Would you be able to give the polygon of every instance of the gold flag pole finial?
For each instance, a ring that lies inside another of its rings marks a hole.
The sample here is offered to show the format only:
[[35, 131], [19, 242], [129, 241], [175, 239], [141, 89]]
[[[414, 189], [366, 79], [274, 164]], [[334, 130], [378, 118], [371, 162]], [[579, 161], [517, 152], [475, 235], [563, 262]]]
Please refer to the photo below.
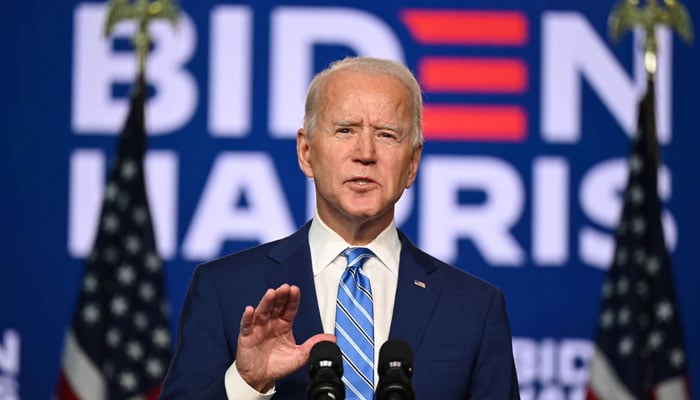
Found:
[[657, 0], [647, 0], [646, 7], [639, 7], [639, 0], [620, 0], [613, 9], [608, 20], [610, 38], [616, 42], [623, 34], [637, 26], [645, 30], [646, 36], [644, 47], [645, 57], [645, 67], [649, 75], [653, 77], [657, 67], [656, 55], [658, 50], [655, 32], [655, 27], [659, 25], [666, 25], [673, 29], [687, 42], [692, 42], [693, 38], [692, 24], [688, 13], [679, 0], [663, 0], [663, 6], [658, 5]]
[[109, 36], [117, 23], [124, 20], [136, 20], [138, 23], [138, 29], [133, 39], [133, 43], [137, 54], [138, 76], [144, 76], [145, 72], [145, 60], [149, 49], [150, 41], [147, 28], [150, 21], [159, 18], [166, 18], [176, 27], [179, 10], [178, 6], [170, 0], [136, 0], [132, 2], [129, 0], [110, 0], [108, 6], [108, 12], [104, 30], [105, 36]]

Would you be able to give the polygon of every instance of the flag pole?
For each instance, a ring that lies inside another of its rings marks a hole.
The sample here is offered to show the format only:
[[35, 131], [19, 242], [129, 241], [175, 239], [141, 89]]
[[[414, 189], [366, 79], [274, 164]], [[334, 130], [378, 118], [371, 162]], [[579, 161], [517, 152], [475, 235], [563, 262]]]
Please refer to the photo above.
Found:
[[179, 7], [170, 0], [158, 0], [154, 1], [146, 0], [137, 0], [132, 3], [128, 0], [110, 0], [108, 6], [108, 12], [104, 30], [105, 36], [110, 36], [114, 27], [118, 22], [126, 20], [135, 20], [138, 24], [138, 29], [132, 41], [136, 51], [138, 68], [137, 73], [138, 79], [142, 79], [145, 75], [146, 60], [149, 49], [150, 39], [148, 32], [148, 24], [155, 19], [164, 18], [170, 21], [175, 29], [179, 12]]
[[[647, 95], [651, 96], [650, 107], [655, 107], [653, 99], [655, 74], [658, 66], [657, 58], [658, 44], [656, 37], [656, 28], [660, 26], [667, 26], [677, 32], [682, 39], [688, 43], [693, 43], [693, 33], [692, 22], [686, 9], [679, 0], [663, 0], [663, 6], [658, 4], [656, 0], [648, 0], [644, 7], [639, 7], [639, 0], [621, 0], [614, 7], [608, 19], [609, 36], [613, 42], [617, 42], [626, 32], [638, 27], [644, 30], [646, 35], [643, 48], [644, 52], [644, 63], [647, 81]], [[648, 129], [655, 135], [648, 135], [649, 145], [655, 166], [660, 165], [659, 148], [655, 133], [657, 129]], [[647, 110], [653, 115], [655, 110]]]
[[608, 20], [609, 35], [612, 41], [616, 42], [628, 31], [636, 27], [640, 27], [647, 33], [644, 45], [645, 67], [649, 78], [652, 80], [657, 68], [657, 61], [656, 56], [658, 48], [655, 32], [655, 27], [665, 25], [676, 31], [682, 39], [691, 44], [693, 40], [692, 22], [686, 9], [679, 0], [664, 0], [664, 6], [660, 6], [656, 0], [647, 0], [646, 7], [639, 7], [639, 0], [621, 0], [614, 7]]

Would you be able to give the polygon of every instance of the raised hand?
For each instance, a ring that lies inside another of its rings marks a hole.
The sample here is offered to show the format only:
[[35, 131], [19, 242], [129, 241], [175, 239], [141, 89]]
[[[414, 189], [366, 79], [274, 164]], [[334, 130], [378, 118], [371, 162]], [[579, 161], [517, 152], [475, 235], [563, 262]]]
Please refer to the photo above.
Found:
[[298, 310], [300, 299], [300, 289], [296, 286], [285, 284], [276, 289], [268, 289], [255, 309], [251, 306], [247, 306], [244, 311], [241, 322], [236, 359], [236, 366], [241, 377], [253, 388], [259, 392], [263, 393], [271, 389], [274, 385], [275, 381], [295, 371], [307, 362], [311, 348], [319, 341], [328, 340], [335, 342], [335, 336], [328, 334], [319, 334], [312, 337], [302, 344], [297, 346], [292, 329], [293, 321]]

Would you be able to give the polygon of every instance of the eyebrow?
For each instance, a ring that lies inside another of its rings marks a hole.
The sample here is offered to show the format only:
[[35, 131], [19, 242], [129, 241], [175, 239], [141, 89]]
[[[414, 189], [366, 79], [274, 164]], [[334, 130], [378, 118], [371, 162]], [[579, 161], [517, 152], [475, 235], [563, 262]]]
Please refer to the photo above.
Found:
[[[401, 132], [400, 125], [388, 124], [386, 125], [373, 125], [372, 128], [376, 130], [388, 130], [397, 132]], [[361, 125], [361, 121], [347, 120], [334, 121], [333, 125], [336, 126], [346, 127], [351, 126], [357, 126]]]
[[347, 120], [340, 120], [333, 122], [334, 127], [335, 126], [339, 126], [343, 127], [352, 126], [356, 126], [360, 125], [360, 122], [359, 121]]
[[401, 129], [399, 125], [380, 125], [378, 126], [374, 126], [375, 129], [382, 130], [388, 130], [397, 132], [401, 132]]

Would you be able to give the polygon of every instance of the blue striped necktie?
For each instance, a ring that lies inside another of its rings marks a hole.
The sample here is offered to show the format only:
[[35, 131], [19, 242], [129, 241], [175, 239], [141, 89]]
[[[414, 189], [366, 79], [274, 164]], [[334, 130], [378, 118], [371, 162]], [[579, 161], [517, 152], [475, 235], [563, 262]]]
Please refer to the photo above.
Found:
[[335, 334], [337, 338], [337, 342], [343, 354], [343, 364], [344, 374], [342, 379], [346, 387], [346, 399], [351, 400], [358, 399], [373, 400], [374, 355], [373, 302], [369, 278], [362, 272], [362, 266], [367, 259], [374, 256], [373, 252], [367, 248], [357, 247], [345, 249], [342, 254], [347, 257], [347, 267], [340, 280], [336, 305], [336, 315]]

